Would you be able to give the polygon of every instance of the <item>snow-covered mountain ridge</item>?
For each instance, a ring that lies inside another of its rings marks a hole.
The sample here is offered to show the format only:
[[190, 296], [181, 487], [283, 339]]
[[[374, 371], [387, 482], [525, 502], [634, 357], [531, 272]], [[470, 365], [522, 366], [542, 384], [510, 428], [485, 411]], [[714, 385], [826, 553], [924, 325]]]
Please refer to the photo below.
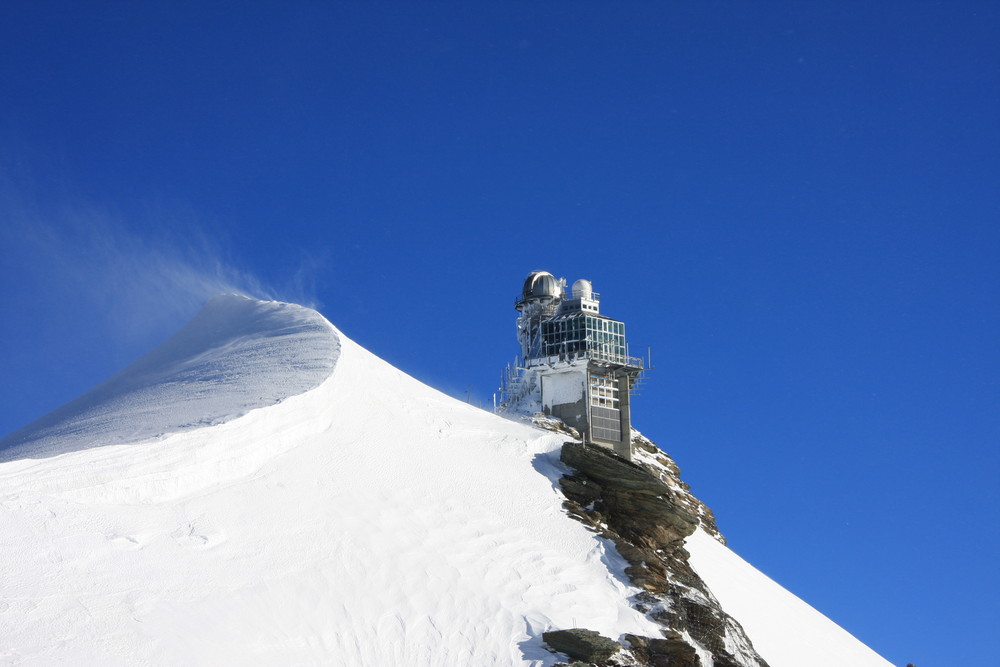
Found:
[[235, 295], [222, 295], [210, 301], [188, 324], [152, 352], [73, 401], [3, 439], [0, 455], [45, 456], [75, 448], [143, 441], [194, 427], [218, 424], [318, 386], [331, 373], [336, 362], [338, 339], [329, 323], [316, 311], [290, 304], [260, 301]]
[[[151, 664], [552, 665], [559, 659], [542, 644], [544, 631], [585, 627], [613, 639], [663, 636], [615, 544], [568, 515], [560, 479], [574, 472], [559, 459], [565, 437], [494, 416], [432, 390], [373, 356], [308, 309], [229, 296], [214, 300], [178, 335], [108, 382], [0, 443], [0, 636], [0, 664]], [[701, 528], [684, 540], [693, 567], [771, 667], [888, 664], [842, 630], [743, 562]], [[707, 515], [692, 501], [686, 510], [712, 531]], [[648, 448], [639, 463], [668, 467]]]

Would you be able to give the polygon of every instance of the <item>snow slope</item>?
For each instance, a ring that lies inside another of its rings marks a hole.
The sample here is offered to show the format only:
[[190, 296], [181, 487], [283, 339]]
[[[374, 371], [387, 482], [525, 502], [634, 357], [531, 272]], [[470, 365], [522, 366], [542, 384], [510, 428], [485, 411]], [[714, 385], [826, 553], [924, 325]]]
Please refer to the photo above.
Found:
[[[216, 299], [177, 336], [102, 386], [0, 442], [0, 451], [15, 446], [0, 474], [0, 664], [35, 665], [277, 665], [551, 665], [557, 659], [541, 647], [542, 631], [583, 626], [615, 638], [626, 632], [657, 637], [658, 627], [627, 604], [634, 590], [622, 575], [624, 563], [611, 547], [565, 515], [556, 481], [563, 471], [558, 460], [559, 436], [508, 421], [445, 396], [393, 368], [344, 337], [313, 311], [286, 304], [262, 303], [231, 296]], [[772, 612], [772, 601], [759, 608], [725, 589], [748, 577], [763, 600], [789, 595], [775, 584], [733, 569], [734, 556], [696, 538], [690, 542], [696, 566], [755, 641], [778, 643], [806, 633], [834, 654], [855, 640], [821, 616], [782, 615], [783, 628], [753, 621]], [[809, 667], [800, 652], [761, 651], [774, 667]], [[884, 663], [843, 660], [839, 664], [863, 665]]]
[[[551, 664], [555, 658], [539, 648], [541, 631], [583, 625], [616, 637], [625, 632], [656, 633], [656, 627], [626, 604], [633, 589], [622, 581], [618, 555], [561, 511], [561, 497], [553, 484], [558, 437], [495, 416], [449, 398], [389, 366], [330, 329], [327, 338], [313, 343], [337, 362], [329, 378], [314, 389], [210, 427], [183, 430], [155, 440], [83, 448], [95, 439], [84, 429], [48, 419], [45, 434], [64, 433], [72, 451], [42, 460], [22, 459], [0, 464], [0, 663], [34, 665], [238, 664], [463, 665]], [[141, 386], [151, 405], [175, 396], [173, 382]], [[89, 400], [88, 405], [113, 423], [126, 417]], [[177, 359], [159, 349], [152, 355], [174, 369]], [[142, 377], [161, 378], [158, 368], [143, 366]], [[207, 330], [203, 338], [209, 349], [220, 348]], [[283, 311], [296, 322], [302, 314], [293, 307]], [[232, 311], [230, 298], [212, 306]], [[224, 403], [244, 406], [242, 397]]]
[[890, 663], [799, 598], [783, 588], [744, 560], [703, 530], [699, 529], [687, 539], [685, 546], [691, 555], [690, 562], [726, 611], [740, 622], [759, 654], [773, 667], [792, 667], [796, 665], [815, 667], [892, 667]]

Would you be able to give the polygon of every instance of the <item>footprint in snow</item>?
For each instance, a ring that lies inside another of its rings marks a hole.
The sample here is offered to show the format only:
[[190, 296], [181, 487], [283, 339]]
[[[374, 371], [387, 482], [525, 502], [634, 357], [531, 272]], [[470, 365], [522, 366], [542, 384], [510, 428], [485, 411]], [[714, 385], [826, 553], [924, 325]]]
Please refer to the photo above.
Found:
[[225, 540], [219, 535], [205, 535], [192, 523], [187, 523], [178, 527], [171, 535], [179, 545], [190, 547], [204, 547], [213, 546]]
[[114, 548], [120, 550], [138, 550], [142, 546], [139, 541], [135, 536], [128, 535], [124, 536], [120, 535], [113, 535], [108, 537], [108, 539]]

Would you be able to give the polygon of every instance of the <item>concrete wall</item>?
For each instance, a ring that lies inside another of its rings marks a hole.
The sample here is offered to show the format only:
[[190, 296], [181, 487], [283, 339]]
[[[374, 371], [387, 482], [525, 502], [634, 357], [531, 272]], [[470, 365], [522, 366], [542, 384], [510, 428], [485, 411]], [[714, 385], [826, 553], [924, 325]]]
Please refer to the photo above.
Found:
[[547, 373], [541, 376], [543, 412], [558, 418], [583, 433], [589, 431], [586, 383], [587, 379], [586, 368], [582, 367], [554, 373]]
[[[616, 374], [619, 392], [619, 403], [621, 426], [621, 439], [614, 441], [593, 438], [590, 421], [589, 367], [575, 367], [558, 371], [551, 371], [540, 374], [542, 411], [546, 414], [559, 418], [565, 423], [580, 431], [584, 436], [585, 441], [611, 449], [624, 458], [631, 461], [631, 424], [627, 374]], [[606, 369], [594, 367], [596, 371], [603, 375], [607, 374]]]

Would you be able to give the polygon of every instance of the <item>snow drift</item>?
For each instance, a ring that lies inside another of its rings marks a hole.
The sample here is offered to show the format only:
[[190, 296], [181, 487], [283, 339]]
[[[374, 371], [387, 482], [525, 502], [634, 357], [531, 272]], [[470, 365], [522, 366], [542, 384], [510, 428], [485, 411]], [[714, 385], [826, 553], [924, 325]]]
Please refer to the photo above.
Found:
[[[215, 299], [174, 338], [114, 378], [56, 412], [0, 441], [0, 494], [0, 664], [150, 664], [551, 665], [558, 659], [542, 647], [543, 631], [584, 626], [616, 639], [625, 633], [656, 636], [660, 628], [629, 604], [634, 589], [614, 548], [565, 515], [556, 481], [565, 471], [557, 456], [563, 437], [494, 416], [441, 394], [391, 367], [347, 339], [315, 312], [299, 307], [228, 296]], [[750, 622], [771, 613], [769, 605], [792, 596], [769, 580], [755, 584], [756, 605], [738, 605], [737, 595], [718, 595], [757, 642], [756, 633], [811, 634], [839, 664], [888, 665], [819, 614], [782, 616], [780, 629]], [[724, 547], [692, 543], [695, 565], [713, 588], [757, 571], [727, 568], [738, 558]], [[773, 667], [801, 667], [812, 663], [794, 650], [764, 652]]]

